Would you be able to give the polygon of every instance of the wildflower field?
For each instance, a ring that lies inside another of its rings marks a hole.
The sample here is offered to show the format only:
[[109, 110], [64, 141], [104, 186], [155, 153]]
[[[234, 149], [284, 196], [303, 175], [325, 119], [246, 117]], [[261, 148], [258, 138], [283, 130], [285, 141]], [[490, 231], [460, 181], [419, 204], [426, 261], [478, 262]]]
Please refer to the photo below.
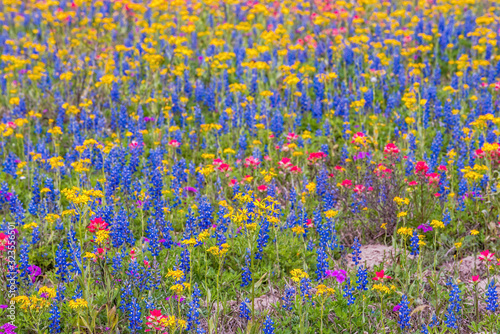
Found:
[[104, 0], [0, 0], [0, 333], [204, 333], [208, 334], [243, 333], [500, 333], [500, 102], [500, 1], [496, 0], [310, 0]]

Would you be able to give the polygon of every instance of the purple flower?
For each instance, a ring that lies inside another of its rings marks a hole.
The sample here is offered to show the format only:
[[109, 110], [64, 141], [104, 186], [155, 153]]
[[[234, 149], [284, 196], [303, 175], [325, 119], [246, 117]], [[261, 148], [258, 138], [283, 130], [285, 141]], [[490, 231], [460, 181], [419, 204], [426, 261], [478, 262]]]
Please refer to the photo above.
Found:
[[353, 159], [356, 160], [360, 160], [370, 156], [370, 152], [359, 152], [353, 156]]
[[433, 230], [433, 229], [430, 225], [422, 224], [417, 227], [417, 229], [422, 229], [422, 231], [423, 233], [428, 232]]
[[30, 265], [28, 268], [29, 273], [29, 277], [30, 275], [33, 283], [34, 283], [36, 279], [36, 277], [42, 274], [41, 270], [38, 266], [34, 265]]
[[326, 277], [332, 277], [336, 278], [337, 282], [341, 283], [345, 281], [347, 276], [347, 274], [345, 270], [333, 270], [335, 271], [330, 270], [326, 270]]
[[8, 323], [6, 323], [0, 327], [0, 329], [2, 329], [6, 332], [2, 332], [2, 334], [15, 334], [15, 331], [14, 331], [17, 327], [7, 322]]
[[394, 306], [393, 311], [394, 312], [398, 312], [401, 307], [402, 306], [398, 304]]
[[4, 309], [8, 308], [8, 305], [0, 305], [0, 309]]
[[187, 192], [196, 193], [199, 191], [197, 189], [193, 187], [187, 186], [188, 187], [184, 187], [183, 190]]

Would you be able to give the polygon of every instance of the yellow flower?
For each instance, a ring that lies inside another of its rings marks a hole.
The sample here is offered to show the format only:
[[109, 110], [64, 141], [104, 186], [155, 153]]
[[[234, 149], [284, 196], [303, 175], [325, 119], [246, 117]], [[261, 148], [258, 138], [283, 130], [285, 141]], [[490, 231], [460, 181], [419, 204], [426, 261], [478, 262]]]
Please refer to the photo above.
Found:
[[175, 293], [180, 294], [184, 291], [184, 286], [180, 284], [176, 284], [169, 289], [175, 292]]
[[185, 240], [181, 241], [181, 244], [189, 246], [193, 246], [196, 245], [197, 241], [193, 238], [192, 238]]
[[308, 274], [301, 269], [294, 269], [291, 271], [292, 279], [293, 281], [298, 282], [303, 278], [307, 278], [309, 277]]
[[326, 286], [322, 284], [321, 284], [317, 286], [316, 295], [333, 295], [335, 292], [335, 290]]
[[374, 284], [372, 288], [372, 290], [377, 290], [383, 292], [381, 293], [389, 294], [391, 291], [392, 290], [388, 287], [382, 284]]
[[445, 227], [443, 222], [441, 221], [436, 220], [432, 220], [431, 222], [431, 226], [433, 226], [435, 228], [440, 228], [444, 229], [444, 227]]
[[293, 232], [298, 235], [306, 233], [305, 232], [304, 227], [296, 225], [298, 226], [294, 226], [292, 229]]
[[406, 237], [407, 236], [411, 236], [413, 233], [413, 229], [408, 227], [402, 227], [397, 230], [397, 233]]
[[88, 304], [86, 300], [79, 298], [75, 300], [70, 300], [69, 304], [70, 308], [75, 309], [83, 308], [87, 308], [88, 306]]
[[109, 235], [110, 231], [106, 230], [98, 230], [96, 233], [96, 238], [95, 242], [100, 245], [102, 245], [109, 237]]
[[180, 270], [169, 270], [166, 276], [167, 277], [172, 277], [176, 279], [176, 280], [180, 280], [184, 275], [184, 272]]
[[334, 218], [336, 215], [337, 217], [338, 211], [331, 210], [327, 210], [326, 212], [325, 210], [325, 216], [328, 218]]
[[407, 216], [407, 212], [401, 211], [403, 212], [399, 212], [397, 215], [398, 218], [405, 217]]
[[479, 233], [479, 231], [475, 230], [471, 230], [470, 234], [475, 236], [476, 235], [480, 234]]
[[454, 244], [457, 249], [461, 248], [462, 244], [462, 242], [458, 242]]

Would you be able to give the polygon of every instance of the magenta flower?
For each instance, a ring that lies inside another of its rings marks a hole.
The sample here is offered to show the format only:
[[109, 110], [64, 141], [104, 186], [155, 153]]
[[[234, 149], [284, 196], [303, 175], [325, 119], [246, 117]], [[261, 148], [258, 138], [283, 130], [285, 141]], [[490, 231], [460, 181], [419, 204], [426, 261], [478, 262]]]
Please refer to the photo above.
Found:
[[425, 233], [433, 230], [433, 229], [430, 225], [424, 224], [417, 226], [417, 229], [422, 229], [422, 232]]
[[326, 270], [326, 277], [333, 277], [340, 283], [344, 282], [346, 280], [347, 274], [345, 270]]

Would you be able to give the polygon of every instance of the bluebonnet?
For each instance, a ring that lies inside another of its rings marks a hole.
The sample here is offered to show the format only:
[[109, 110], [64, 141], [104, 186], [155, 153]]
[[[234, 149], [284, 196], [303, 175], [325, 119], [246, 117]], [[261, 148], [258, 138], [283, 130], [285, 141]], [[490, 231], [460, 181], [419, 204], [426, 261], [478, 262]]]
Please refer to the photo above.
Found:
[[319, 280], [323, 280], [324, 279], [326, 274], [326, 270], [328, 270], [328, 257], [323, 247], [319, 246], [316, 251], [317, 253], [317, 268], [316, 272], [318, 281]]
[[240, 307], [240, 312], [239, 314], [240, 318], [248, 320], [250, 320], [250, 310], [248, 306], [250, 302], [251, 301], [247, 298], [241, 302]]
[[242, 280], [241, 287], [244, 287], [249, 285], [252, 280], [252, 274], [250, 270], [251, 261], [249, 253], [249, 250], [247, 250], [247, 253], [245, 257], [245, 265], [242, 269]]
[[408, 299], [406, 295], [403, 295], [402, 298], [400, 305], [399, 312], [399, 318], [398, 323], [403, 331], [410, 328], [411, 327], [410, 322], [410, 314], [409, 303]]
[[364, 269], [363, 265], [360, 265], [362, 266], [358, 267], [357, 276], [357, 282], [356, 280], [358, 290], [368, 290], [367, 285], [368, 282], [367, 277], [367, 269]]
[[350, 278], [347, 278], [345, 283], [343, 287], [343, 292], [344, 290], [343, 297], [346, 298], [347, 298], [347, 303], [348, 305], [352, 305], [354, 303], [355, 299], [354, 295], [353, 297], [354, 287], [351, 287]]
[[411, 255], [415, 256], [419, 254], [419, 238], [418, 234], [417, 229], [414, 229], [413, 234], [410, 240], [411, 244]]
[[282, 307], [287, 310], [291, 311], [292, 309], [292, 305], [293, 299], [295, 295], [295, 290], [293, 286], [289, 286], [285, 288], [285, 293], [283, 297], [282, 298]]
[[56, 256], [55, 260], [57, 269], [56, 274], [60, 281], [65, 282], [69, 281], [69, 276], [67, 266], [67, 251], [64, 245], [63, 241], [61, 241], [59, 246], [56, 252]]
[[32, 281], [29, 275], [28, 265], [29, 257], [29, 242], [28, 244], [25, 238], [23, 238], [23, 242], [21, 243], [19, 255], [19, 266], [20, 276], [23, 280], [23, 282], [29, 286], [33, 285], [32, 284]]
[[498, 307], [498, 295], [497, 288], [495, 283], [495, 279], [492, 279], [489, 284], [487, 288], [486, 295], [486, 302], [487, 304], [486, 309], [491, 312], [494, 313]]
[[257, 241], [257, 251], [255, 257], [255, 259], [262, 259], [262, 255], [263, 249], [266, 246], [269, 239], [269, 223], [267, 219], [268, 218], [263, 218], [261, 222], [258, 236]]
[[445, 322], [448, 328], [457, 329], [460, 316], [461, 307], [460, 302], [461, 302], [460, 291], [458, 285], [451, 282], [447, 283], [451, 288], [449, 296], [449, 305], [447, 309], [447, 313], [445, 314], [445, 318], [446, 318]]
[[268, 314], [264, 323], [263, 333], [266, 334], [273, 334], [274, 332], [274, 323], [270, 316]]
[[131, 301], [129, 302], [127, 306], [129, 323], [129, 328], [131, 332], [133, 334], [141, 332], [142, 326], [141, 313], [141, 309], [139, 304], [136, 298], [132, 297]]
[[189, 310], [187, 316], [187, 325], [186, 330], [188, 331], [192, 329], [196, 328], [196, 334], [202, 334], [206, 332], [201, 328], [199, 319], [199, 315], [200, 301], [201, 293], [199, 289], [197, 284], [195, 283], [193, 287], [192, 299], [189, 305]]
[[355, 236], [354, 241], [352, 248], [352, 259], [355, 265], [357, 265], [360, 263], [361, 259], [360, 254], [361, 254], [361, 250], [360, 249], [361, 245], [357, 237], [356, 238]]
[[50, 315], [49, 319], [50, 323], [49, 329], [51, 334], [60, 333], [61, 331], [61, 316], [59, 308], [57, 302], [54, 300], [51, 305], [50, 311]]

